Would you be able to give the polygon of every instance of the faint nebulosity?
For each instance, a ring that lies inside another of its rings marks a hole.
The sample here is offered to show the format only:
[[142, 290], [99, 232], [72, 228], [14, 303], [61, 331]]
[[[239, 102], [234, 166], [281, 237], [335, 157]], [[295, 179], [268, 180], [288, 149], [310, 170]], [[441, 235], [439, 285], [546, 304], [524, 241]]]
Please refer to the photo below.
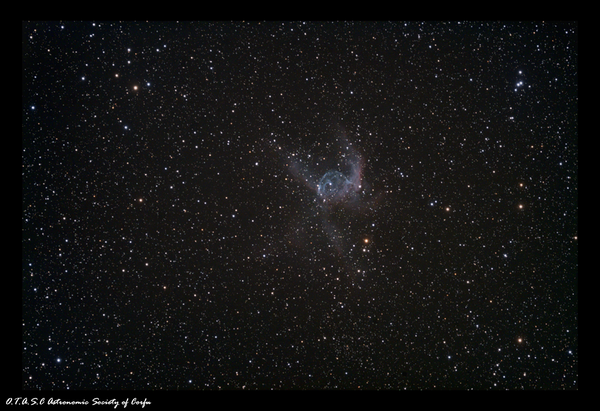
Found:
[[409, 389], [578, 389], [578, 191], [578, 25], [574, 22], [255, 22], [33, 22], [22, 22], [22, 386], [24, 390]]

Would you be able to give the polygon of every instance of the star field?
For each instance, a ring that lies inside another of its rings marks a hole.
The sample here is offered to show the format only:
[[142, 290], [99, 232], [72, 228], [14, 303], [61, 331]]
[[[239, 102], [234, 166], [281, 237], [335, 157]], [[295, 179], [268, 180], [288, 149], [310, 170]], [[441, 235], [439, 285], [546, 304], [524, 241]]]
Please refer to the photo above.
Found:
[[[409, 389], [578, 389], [577, 62], [578, 25], [566, 22], [107, 22], [35, 21], [22, 23], [22, 387], [26, 390]], [[320, 204], [316, 184], [329, 169], [345, 173], [353, 194], [331, 209]]]

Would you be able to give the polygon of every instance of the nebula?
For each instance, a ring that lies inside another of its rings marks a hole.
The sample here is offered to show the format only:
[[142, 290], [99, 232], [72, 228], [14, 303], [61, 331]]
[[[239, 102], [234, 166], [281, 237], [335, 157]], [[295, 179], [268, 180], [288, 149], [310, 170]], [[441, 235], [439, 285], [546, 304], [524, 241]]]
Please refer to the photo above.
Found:
[[311, 218], [317, 218], [315, 227], [319, 227], [329, 244], [328, 248], [338, 261], [338, 268], [350, 275], [353, 284], [359, 275], [361, 277], [367, 272], [366, 265], [362, 263], [356, 252], [357, 238], [364, 237], [366, 233], [364, 218], [377, 205], [380, 195], [373, 196], [371, 191], [366, 195], [363, 179], [364, 159], [359, 150], [344, 135], [336, 139], [335, 144], [326, 145], [331, 150], [324, 155], [315, 155], [303, 151], [301, 156], [297, 151], [293, 153], [289, 152], [278, 143], [271, 141], [269, 145], [277, 150], [284, 166], [296, 182], [306, 188], [313, 197], [306, 210]]
[[355, 185], [339, 171], [335, 170], [329, 170], [320, 180], [317, 187], [317, 193], [324, 202], [338, 202], [345, 199], [355, 191]]

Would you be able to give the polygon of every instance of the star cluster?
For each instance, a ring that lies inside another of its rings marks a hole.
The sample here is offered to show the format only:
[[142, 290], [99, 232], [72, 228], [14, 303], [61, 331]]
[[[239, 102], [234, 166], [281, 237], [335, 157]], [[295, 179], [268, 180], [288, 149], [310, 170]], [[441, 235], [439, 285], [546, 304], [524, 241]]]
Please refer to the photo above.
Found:
[[[577, 23], [561, 22], [35, 22], [22, 23], [22, 387], [27, 390], [153, 389], [578, 389], [577, 231]], [[360, 188], [355, 194], [357, 206], [322, 210], [313, 185], [329, 170], [340, 170], [349, 153], [360, 153]]]

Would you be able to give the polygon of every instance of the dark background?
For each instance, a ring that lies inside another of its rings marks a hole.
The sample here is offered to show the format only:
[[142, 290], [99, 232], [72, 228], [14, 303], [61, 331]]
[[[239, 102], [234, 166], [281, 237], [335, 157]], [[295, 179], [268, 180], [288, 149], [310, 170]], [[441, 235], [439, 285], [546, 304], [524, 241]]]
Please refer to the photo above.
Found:
[[[205, 389], [577, 389], [578, 385], [577, 235], [578, 25], [568, 22], [113, 22], [22, 22], [22, 386], [24, 390]], [[339, 241], [334, 244], [315, 203], [315, 193], [289, 170], [298, 158], [316, 173], [335, 159], [336, 149], [345, 138], [363, 155], [366, 210], [333, 215]]]

